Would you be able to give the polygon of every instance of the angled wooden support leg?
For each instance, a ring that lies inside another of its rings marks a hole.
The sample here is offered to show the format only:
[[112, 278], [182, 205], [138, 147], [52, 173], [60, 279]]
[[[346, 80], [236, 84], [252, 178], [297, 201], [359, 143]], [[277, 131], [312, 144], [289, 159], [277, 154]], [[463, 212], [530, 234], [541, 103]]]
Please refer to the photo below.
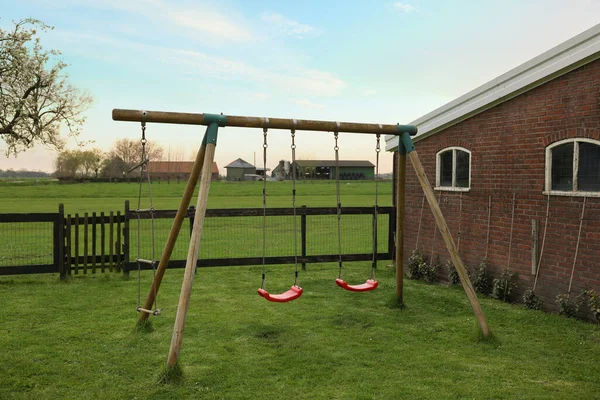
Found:
[[212, 166], [215, 152], [218, 123], [212, 123], [207, 130], [207, 139], [206, 152], [203, 165], [195, 216], [190, 242], [182, 286], [178, 306], [171, 343], [167, 363], [167, 369], [175, 367], [177, 363], [182, 343], [184, 330], [198, 257], [201, 239], [203, 230], [211, 180]]
[[407, 155], [413, 166], [431, 209], [437, 224], [458, 274], [462, 285], [470, 303], [482, 333], [486, 337], [491, 336], [491, 332], [473, 286], [469, 278], [463, 263], [459, 255], [445, 219], [437, 202], [435, 195], [423, 168], [417, 153], [414, 149], [411, 138], [408, 134], [402, 134], [402, 141], [406, 147]]
[[[161, 258], [157, 267], [155, 276], [143, 306], [144, 309], [152, 309], [159, 289], [175, 245], [184, 220], [199, 177], [204, 164], [206, 145], [206, 134], [199, 149], [191, 172], [181, 201], [175, 217], [166, 243], [162, 253]], [[144, 313], [140, 313], [137, 324], [142, 325], [148, 318], [150, 314]]]

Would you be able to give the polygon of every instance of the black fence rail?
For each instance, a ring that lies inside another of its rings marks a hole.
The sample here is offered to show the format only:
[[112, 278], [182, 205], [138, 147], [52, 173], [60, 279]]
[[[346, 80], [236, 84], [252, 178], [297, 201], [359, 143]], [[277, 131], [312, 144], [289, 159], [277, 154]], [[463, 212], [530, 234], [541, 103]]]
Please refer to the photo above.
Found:
[[[258, 265], [263, 263], [263, 250], [265, 264], [286, 264], [301, 263], [304, 268], [307, 263], [334, 262], [339, 260], [339, 245], [337, 237], [337, 208], [333, 207], [310, 208], [303, 206], [295, 210], [296, 221], [294, 225], [294, 208], [268, 208], [264, 217], [262, 208], [230, 209], [207, 209], [199, 258], [197, 267], [248, 265]], [[369, 261], [373, 259], [373, 248], [376, 247], [375, 260], [389, 260], [393, 258], [395, 219], [395, 209], [391, 207], [379, 207], [376, 214], [374, 207], [344, 207], [341, 213], [341, 231], [342, 261]], [[128, 240], [133, 246], [137, 246], [136, 241], [148, 241], [148, 223], [154, 216], [154, 225], [161, 219], [172, 221], [177, 211], [147, 211], [139, 212], [128, 210], [125, 215], [133, 231], [135, 219], [142, 228], [136, 231], [145, 232], [145, 237]], [[186, 264], [188, 240], [183, 241], [186, 248], [176, 248], [168, 268], [183, 268]], [[138, 268], [137, 261], [128, 255], [123, 266], [125, 271]], [[191, 233], [195, 211], [192, 206], [188, 211], [189, 228]], [[165, 234], [158, 243], [165, 243], [167, 230], [160, 229]], [[143, 263], [139, 268], [143, 270], [153, 267]], [[141, 253], [138, 258], [149, 259], [148, 254]], [[377, 225], [377, 235], [373, 237], [373, 228]], [[264, 250], [262, 242], [263, 233], [266, 239]]]
[[[304, 206], [297, 208], [267, 208], [265, 217], [262, 208], [238, 209], [211, 209], [207, 211], [197, 267], [250, 265], [268, 264], [301, 264], [338, 261], [341, 253], [342, 261], [372, 261], [375, 253], [375, 260], [389, 260], [393, 258], [395, 219], [395, 208], [388, 207], [343, 207], [339, 221], [341, 236], [338, 242], [338, 217], [336, 208], [328, 207], [311, 208]], [[176, 210], [135, 211], [126, 202], [124, 212], [92, 213], [65, 215], [63, 206], [59, 205], [59, 213], [0, 214], [0, 275], [59, 273], [61, 278], [74, 274], [121, 272], [126, 274], [135, 269], [151, 269], [151, 265], [136, 263], [137, 258], [158, 260], [169, 233]], [[189, 232], [182, 228], [168, 268], [184, 268], [186, 261], [190, 235], [194, 220], [195, 209], [191, 207], [186, 215]]]

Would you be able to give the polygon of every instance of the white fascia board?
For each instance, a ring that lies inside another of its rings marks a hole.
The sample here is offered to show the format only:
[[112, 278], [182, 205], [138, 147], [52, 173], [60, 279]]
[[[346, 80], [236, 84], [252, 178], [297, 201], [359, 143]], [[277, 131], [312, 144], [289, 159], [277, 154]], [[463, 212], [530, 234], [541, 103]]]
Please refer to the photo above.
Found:
[[[600, 58], [600, 24], [593, 27], [485, 84], [410, 123], [418, 127], [418, 134], [413, 140], [417, 141], [423, 139], [523, 93], [550, 81], [575, 69]], [[393, 135], [386, 135], [386, 151], [394, 151], [398, 146], [398, 137]]]

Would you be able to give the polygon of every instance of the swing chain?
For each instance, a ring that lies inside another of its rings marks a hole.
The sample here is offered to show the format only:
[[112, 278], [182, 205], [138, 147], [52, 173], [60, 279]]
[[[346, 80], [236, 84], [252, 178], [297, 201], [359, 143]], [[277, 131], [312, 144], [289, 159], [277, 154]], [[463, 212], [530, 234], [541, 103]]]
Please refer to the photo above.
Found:
[[[263, 225], [263, 232], [262, 255], [262, 272], [261, 289], [264, 289], [266, 274], [266, 221], [266, 173], [267, 151], [268, 145], [267, 140], [267, 136], [268, 128], [265, 126], [263, 129]], [[268, 119], [266, 119], [264, 124], [268, 124]]]
[[[155, 246], [155, 223], [150, 174], [147, 167], [149, 160], [146, 154], [146, 146], [147, 142], [146, 135], [146, 112], [142, 112], [141, 129], [141, 161], [139, 165], [140, 169], [140, 175], [138, 197], [138, 203], [136, 211], [137, 217], [137, 254], [138, 276], [138, 302], [137, 311], [140, 312], [142, 310], [141, 305], [141, 211], [141, 207], [142, 187], [144, 179], [144, 173], [146, 173], [146, 178], [148, 185], [151, 222], [151, 262], [154, 279], [156, 275]], [[155, 300], [154, 305], [153, 315], [160, 315], [160, 310], [157, 303], [157, 294], [155, 290], [154, 296]]]
[[294, 247], [294, 253], [295, 275], [294, 286], [297, 286], [298, 282], [298, 267], [297, 244], [297, 223], [296, 200], [296, 170], [295, 166], [296, 162], [296, 153], [295, 134], [295, 130], [296, 120], [293, 120], [294, 127], [291, 130], [291, 149], [292, 161], [291, 165], [292, 171], [292, 199], [293, 217]]
[[341, 208], [340, 185], [340, 180], [339, 157], [339, 149], [338, 140], [339, 134], [337, 130], [334, 133], [335, 144], [334, 148], [335, 154], [336, 176], [336, 190], [337, 212], [338, 253], [339, 259], [338, 258], [339, 268], [339, 278], [342, 279], [342, 272], [343, 268], [342, 257], [341, 232]]
[[376, 149], [375, 147], [376, 155], [375, 180], [376, 185], [375, 188], [375, 202], [373, 218], [372, 235], [373, 246], [372, 265], [370, 278], [374, 280], [374, 276], [377, 262], [377, 247], [378, 213], [378, 197], [379, 175], [379, 158], [381, 149], [380, 144], [380, 135], [379, 132], [376, 136]]

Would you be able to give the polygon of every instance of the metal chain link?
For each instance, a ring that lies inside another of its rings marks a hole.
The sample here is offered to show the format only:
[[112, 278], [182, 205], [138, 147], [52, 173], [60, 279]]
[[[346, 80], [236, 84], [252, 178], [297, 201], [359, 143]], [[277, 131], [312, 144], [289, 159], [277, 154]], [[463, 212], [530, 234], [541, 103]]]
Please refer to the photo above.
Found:
[[[155, 240], [155, 210], [153, 205], [153, 201], [151, 179], [148, 167], [149, 158], [147, 156], [146, 120], [145, 122], [146, 113], [144, 111], [142, 114], [141, 128], [142, 132], [141, 137], [141, 149], [140, 175], [138, 195], [138, 202], [136, 211], [138, 224], [137, 235], [137, 255], [138, 277], [138, 308], [141, 308], [141, 262], [139, 261], [141, 258], [141, 208], [142, 188], [144, 180], [144, 174], [148, 185], [149, 199], [149, 210], [151, 218], [151, 256], [153, 275], [153, 283], [156, 277]], [[158, 308], [156, 287], [155, 286], [154, 300], [154, 314], [158, 316]]]
[[296, 159], [295, 128], [296, 121], [293, 119], [294, 127], [291, 131], [291, 144], [292, 166], [291, 164], [292, 172], [292, 181], [293, 185], [292, 190], [292, 197], [293, 219], [294, 245], [294, 253], [295, 275], [294, 286], [297, 286], [298, 276], [298, 267], [297, 244], [297, 224], [296, 201]]
[[373, 225], [372, 229], [373, 241], [373, 248], [372, 265], [370, 277], [372, 279], [374, 279], [376, 266], [377, 262], [377, 250], [378, 216], [378, 197], [379, 175], [379, 158], [381, 149], [380, 146], [380, 134], [376, 134], [376, 157], [375, 180], [376, 184], [375, 197], [375, 202], [373, 218]]
[[334, 148], [335, 154], [336, 176], [336, 190], [337, 212], [338, 253], [339, 259], [339, 277], [341, 280], [343, 275], [342, 272], [343, 268], [342, 257], [341, 230], [341, 207], [340, 184], [339, 154], [338, 138], [339, 134], [336, 130], [334, 133], [335, 144]]
[[[268, 128], [264, 126], [263, 131], [263, 135], [264, 139], [263, 144], [263, 194], [263, 232], [262, 255], [262, 274], [261, 289], [264, 289], [266, 273], [266, 269], [265, 265], [266, 259], [266, 173], [267, 151], [268, 145], [267, 140], [267, 136]], [[268, 120], [265, 121], [268, 123]]]

